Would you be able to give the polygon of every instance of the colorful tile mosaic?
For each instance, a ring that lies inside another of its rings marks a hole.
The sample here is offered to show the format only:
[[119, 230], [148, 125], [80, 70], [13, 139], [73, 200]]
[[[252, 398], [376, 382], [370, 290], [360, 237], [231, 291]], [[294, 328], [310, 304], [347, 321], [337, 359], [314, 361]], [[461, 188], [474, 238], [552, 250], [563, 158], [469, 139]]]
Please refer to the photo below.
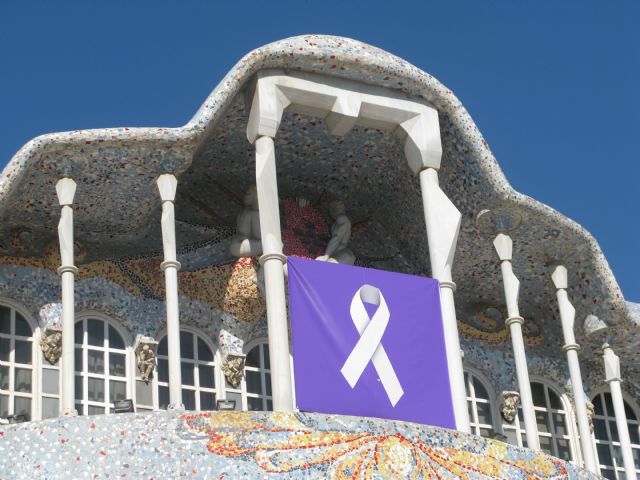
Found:
[[57, 419], [26, 424], [0, 426], [0, 473], [4, 479], [46, 478], [50, 479], [83, 478], [150, 478], [161, 479], [190, 478], [269, 479], [273, 478], [364, 479], [529, 479], [549, 480], [598, 478], [572, 464], [541, 453], [449, 430], [408, 423], [349, 417], [297, 413], [218, 412], [198, 413], [158, 412], [150, 414], [120, 414]]

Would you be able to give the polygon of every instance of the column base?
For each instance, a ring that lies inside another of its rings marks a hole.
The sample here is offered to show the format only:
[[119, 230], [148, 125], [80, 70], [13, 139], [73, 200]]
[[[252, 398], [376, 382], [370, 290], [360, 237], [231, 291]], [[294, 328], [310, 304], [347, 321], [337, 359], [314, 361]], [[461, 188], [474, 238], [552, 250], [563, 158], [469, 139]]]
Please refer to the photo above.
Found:
[[61, 409], [59, 413], [59, 416], [63, 416], [76, 417], [78, 416], [78, 413], [76, 409], [74, 408], [70, 408], [72, 409], [64, 408], [66, 409]]

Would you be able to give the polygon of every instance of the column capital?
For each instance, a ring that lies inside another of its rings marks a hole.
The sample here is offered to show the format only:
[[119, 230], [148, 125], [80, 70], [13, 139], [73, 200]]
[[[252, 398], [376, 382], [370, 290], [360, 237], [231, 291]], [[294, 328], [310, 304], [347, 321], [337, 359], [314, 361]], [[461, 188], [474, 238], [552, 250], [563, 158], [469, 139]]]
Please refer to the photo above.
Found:
[[75, 275], [77, 274], [78, 270], [78, 268], [72, 265], [64, 265], [59, 267], [58, 266], [57, 272], [60, 276], [61, 274], [69, 272]]
[[510, 326], [512, 324], [518, 324], [523, 325], [524, 323], [524, 318], [520, 316], [514, 316], [509, 318], [505, 321], [505, 325], [508, 326]]
[[510, 236], [504, 233], [498, 233], [494, 240], [493, 244], [498, 256], [501, 261], [511, 261], [512, 259], [513, 242]]
[[559, 290], [568, 288], [568, 273], [566, 267], [560, 264], [552, 266], [551, 280], [554, 284], [555, 288]]
[[271, 259], [277, 259], [283, 264], [287, 263], [287, 256], [279, 252], [268, 252], [263, 254], [263, 255], [259, 257], [259, 263], [260, 265], [264, 265], [264, 263]]
[[572, 344], [567, 344], [563, 345], [562, 350], [565, 352], [567, 352], [571, 350], [580, 351], [581, 348], [579, 344], [575, 343], [570, 343]]
[[181, 264], [179, 261], [173, 260], [166, 260], [161, 263], [160, 266], [161, 271], [164, 271], [168, 268], [174, 267], [177, 271], [181, 269]]
[[177, 186], [177, 179], [173, 174], [169, 173], [165, 173], [160, 175], [156, 181], [162, 202], [169, 201], [174, 202]]
[[439, 282], [440, 286], [440, 288], [447, 288], [455, 292], [457, 287], [455, 282], [443, 280]]
[[76, 182], [72, 179], [68, 177], [64, 177], [59, 180], [56, 184], [56, 191], [58, 199], [60, 206], [72, 206], [76, 190]]
[[621, 381], [620, 362], [619, 358], [613, 351], [609, 344], [605, 343], [602, 348], [603, 348], [603, 355], [605, 366], [605, 381], [608, 383], [614, 381]]

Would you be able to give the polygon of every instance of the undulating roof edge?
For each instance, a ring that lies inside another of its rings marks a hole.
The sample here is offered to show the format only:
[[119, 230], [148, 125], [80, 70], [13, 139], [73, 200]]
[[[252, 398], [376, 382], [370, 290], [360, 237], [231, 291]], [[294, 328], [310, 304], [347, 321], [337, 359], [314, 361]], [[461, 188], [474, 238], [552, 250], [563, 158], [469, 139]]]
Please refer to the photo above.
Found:
[[[10, 200], [28, 179], [29, 168], [73, 175], [78, 146], [84, 144], [88, 150], [110, 146], [116, 148], [147, 147], [154, 152], [156, 160], [153, 167], [159, 171], [170, 168], [179, 174], [188, 168], [197, 147], [254, 73], [261, 69], [276, 68], [307, 71], [351, 79], [403, 92], [410, 96], [424, 98], [432, 104], [456, 126], [463, 141], [491, 189], [506, 203], [512, 203], [551, 218], [583, 239], [612, 304], [621, 318], [640, 326], [640, 315], [633, 314], [631, 304], [626, 303], [615, 278], [597, 242], [589, 232], [580, 225], [546, 205], [518, 192], [510, 185], [483, 137], [465, 108], [453, 93], [432, 76], [398, 57], [377, 48], [352, 39], [322, 35], [302, 35], [274, 42], [256, 49], [244, 56], [227, 74], [211, 93], [190, 121], [181, 128], [117, 128], [82, 130], [42, 135], [28, 142], [14, 156], [4, 169], [0, 178], [0, 213], [7, 217]], [[74, 146], [74, 152], [65, 157], [66, 146]]]

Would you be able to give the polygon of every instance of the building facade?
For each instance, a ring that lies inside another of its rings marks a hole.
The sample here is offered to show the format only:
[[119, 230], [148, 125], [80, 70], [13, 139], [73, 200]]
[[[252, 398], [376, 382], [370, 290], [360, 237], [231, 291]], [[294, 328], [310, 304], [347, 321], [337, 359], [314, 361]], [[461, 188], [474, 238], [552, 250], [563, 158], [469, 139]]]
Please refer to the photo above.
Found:
[[[132, 399], [136, 412], [174, 411], [133, 417], [148, 422], [138, 428], [156, 432], [148, 419], [171, 422], [180, 416], [191, 434], [205, 431], [202, 417], [183, 415], [182, 411], [216, 411], [220, 400], [232, 401], [237, 411], [295, 412], [295, 386], [292, 382], [285, 283], [287, 256], [318, 258], [439, 279], [457, 429], [472, 434], [459, 449], [469, 453], [475, 438], [497, 439], [566, 461], [565, 474], [629, 479], [640, 472], [640, 306], [625, 301], [596, 240], [582, 227], [549, 207], [513, 190], [467, 111], [451, 92], [430, 75], [392, 54], [350, 39], [310, 35], [275, 42], [249, 53], [226, 75], [188, 124], [179, 128], [123, 128], [46, 134], [27, 143], [6, 166], [0, 181], [0, 209], [3, 213], [0, 241], [0, 417], [31, 422], [1, 426], [7, 438], [30, 438], [38, 421], [66, 415], [83, 428], [100, 423], [117, 429], [118, 416], [90, 417], [114, 412], [114, 401]], [[339, 478], [334, 455], [308, 464]], [[482, 461], [492, 457], [493, 440], [481, 446]], [[279, 418], [248, 413], [255, 425]], [[307, 428], [313, 414], [290, 413]], [[349, 232], [336, 228], [340, 215], [348, 220]], [[209, 452], [225, 456], [219, 446], [209, 444]], [[301, 466], [278, 473], [304, 474]], [[17, 452], [5, 445], [8, 460]], [[45, 424], [60, 429], [60, 419]], [[476, 465], [467, 455], [462, 464]], [[525, 451], [508, 448], [511, 456]]]

